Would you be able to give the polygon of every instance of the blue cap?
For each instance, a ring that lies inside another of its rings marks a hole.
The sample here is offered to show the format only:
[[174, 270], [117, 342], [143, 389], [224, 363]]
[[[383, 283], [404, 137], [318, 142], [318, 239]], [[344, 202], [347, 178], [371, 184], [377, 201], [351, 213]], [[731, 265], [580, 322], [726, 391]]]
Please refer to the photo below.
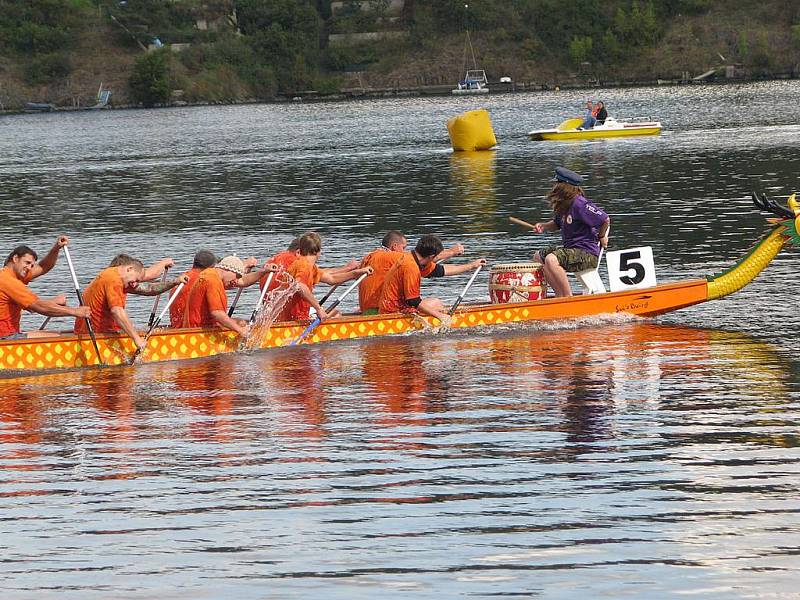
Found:
[[563, 167], [557, 167], [555, 171], [555, 176], [554, 181], [561, 182], [569, 184], [576, 186], [580, 186], [583, 182], [583, 178], [576, 173], [570, 170]]

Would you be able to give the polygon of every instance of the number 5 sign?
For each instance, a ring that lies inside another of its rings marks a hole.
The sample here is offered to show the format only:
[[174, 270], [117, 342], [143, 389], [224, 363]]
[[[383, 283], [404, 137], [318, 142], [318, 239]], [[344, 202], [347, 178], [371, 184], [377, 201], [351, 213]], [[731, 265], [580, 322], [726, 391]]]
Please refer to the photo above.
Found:
[[639, 247], [619, 251], [607, 252], [606, 256], [610, 291], [620, 291], [625, 289], [653, 287], [657, 285], [652, 247]]

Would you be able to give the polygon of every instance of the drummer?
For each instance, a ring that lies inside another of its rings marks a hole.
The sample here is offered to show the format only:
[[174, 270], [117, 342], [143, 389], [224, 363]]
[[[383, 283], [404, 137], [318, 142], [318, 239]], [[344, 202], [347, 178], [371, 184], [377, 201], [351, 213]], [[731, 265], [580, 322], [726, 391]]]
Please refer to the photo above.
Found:
[[582, 177], [576, 173], [563, 167], [557, 167], [553, 188], [547, 197], [554, 214], [553, 220], [545, 222], [537, 222], [534, 227], [535, 233], [552, 232], [561, 230], [563, 247], [547, 247], [535, 253], [534, 260], [543, 264], [544, 275], [547, 282], [553, 289], [557, 297], [568, 297], [573, 295], [566, 273], [597, 268], [600, 247], [607, 247], [610, 222], [608, 214], [587, 199], [581, 185], [583, 181]]

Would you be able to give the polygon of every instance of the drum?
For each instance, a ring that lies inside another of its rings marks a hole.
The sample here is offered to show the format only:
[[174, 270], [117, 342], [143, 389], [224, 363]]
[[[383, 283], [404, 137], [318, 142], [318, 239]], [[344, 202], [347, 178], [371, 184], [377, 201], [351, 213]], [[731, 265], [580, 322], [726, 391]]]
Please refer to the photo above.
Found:
[[541, 263], [513, 263], [511, 264], [499, 264], [491, 267], [489, 282], [489, 292], [492, 303], [526, 302], [544, 299], [546, 295], [546, 286]]

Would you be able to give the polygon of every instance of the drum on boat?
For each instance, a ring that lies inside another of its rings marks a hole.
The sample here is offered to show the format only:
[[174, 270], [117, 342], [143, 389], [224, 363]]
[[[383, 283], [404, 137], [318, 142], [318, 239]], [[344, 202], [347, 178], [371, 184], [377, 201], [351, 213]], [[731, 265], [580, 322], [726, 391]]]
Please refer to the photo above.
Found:
[[546, 284], [541, 263], [511, 263], [491, 266], [489, 281], [489, 292], [492, 303], [526, 302], [544, 299], [546, 295]]

